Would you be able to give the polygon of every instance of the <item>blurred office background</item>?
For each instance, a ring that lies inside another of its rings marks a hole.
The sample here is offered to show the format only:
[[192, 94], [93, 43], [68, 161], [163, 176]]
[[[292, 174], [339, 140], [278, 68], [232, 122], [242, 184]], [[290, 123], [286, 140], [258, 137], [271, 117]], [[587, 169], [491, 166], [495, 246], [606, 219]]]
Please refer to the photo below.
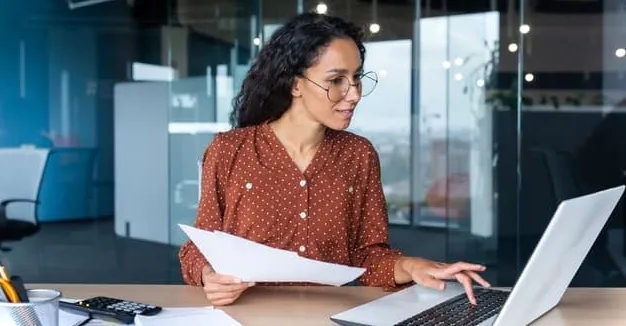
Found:
[[[6, 205], [7, 221], [0, 221], [1, 260], [28, 282], [147, 283], [182, 283], [176, 251], [185, 238], [177, 224], [193, 224], [198, 196], [199, 159], [216, 132], [227, 130], [231, 101], [252, 61], [274, 30], [298, 12], [315, 10], [345, 17], [364, 27], [368, 32], [366, 69], [378, 72], [380, 84], [372, 95], [362, 100], [351, 129], [371, 140], [380, 152], [384, 186], [388, 201], [391, 244], [409, 254], [446, 261], [469, 260], [489, 265], [487, 276], [493, 285], [508, 286], [516, 280], [560, 200], [623, 183], [626, 169], [626, 2], [615, 0], [234, 0], [3, 0], [0, 9], [0, 199], [32, 199], [39, 203], [13, 202]], [[626, 284], [626, 214], [621, 203], [573, 281], [574, 286], [622, 286]], [[36, 214], [38, 227], [28, 223]]]

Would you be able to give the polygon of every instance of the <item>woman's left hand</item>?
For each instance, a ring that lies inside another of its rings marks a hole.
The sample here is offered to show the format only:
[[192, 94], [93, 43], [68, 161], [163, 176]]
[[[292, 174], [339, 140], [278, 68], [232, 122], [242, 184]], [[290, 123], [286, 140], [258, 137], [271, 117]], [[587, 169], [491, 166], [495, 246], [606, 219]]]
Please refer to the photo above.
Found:
[[395, 278], [397, 284], [403, 284], [412, 281], [420, 285], [431, 288], [441, 290], [445, 288], [445, 280], [456, 280], [462, 284], [471, 304], [477, 304], [474, 294], [473, 287], [473, 281], [484, 287], [490, 287], [489, 283], [477, 274], [486, 270], [485, 266], [463, 262], [458, 262], [451, 264], [441, 263], [420, 258], [404, 257], [398, 259], [395, 266]]

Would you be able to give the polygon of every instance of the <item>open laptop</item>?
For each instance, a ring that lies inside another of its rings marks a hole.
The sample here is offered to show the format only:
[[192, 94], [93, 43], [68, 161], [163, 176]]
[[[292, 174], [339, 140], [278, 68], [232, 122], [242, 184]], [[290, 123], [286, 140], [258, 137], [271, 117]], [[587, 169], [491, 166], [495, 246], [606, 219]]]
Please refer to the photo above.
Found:
[[340, 325], [351, 326], [407, 326], [411, 325], [504, 326], [524, 326], [531, 323], [555, 307], [559, 302], [622, 195], [624, 191], [624, 185], [587, 195], [563, 201], [559, 206], [511, 292], [494, 289], [475, 288], [478, 302], [477, 306], [470, 306], [463, 289], [459, 284], [449, 283], [444, 291], [432, 290], [416, 285], [331, 316], [331, 320]]

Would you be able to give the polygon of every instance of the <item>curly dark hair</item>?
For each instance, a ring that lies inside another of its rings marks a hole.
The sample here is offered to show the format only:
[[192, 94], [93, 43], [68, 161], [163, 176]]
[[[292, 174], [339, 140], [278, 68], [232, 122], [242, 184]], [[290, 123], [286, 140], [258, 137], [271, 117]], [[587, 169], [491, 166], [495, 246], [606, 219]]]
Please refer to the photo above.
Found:
[[234, 108], [230, 116], [230, 121], [233, 127], [244, 127], [274, 121], [280, 118], [292, 104], [292, 87], [297, 76], [302, 76], [306, 69], [314, 65], [319, 57], [330, 43], [334, 40], [340, 38], [352, 39], [356, 44], [359, 50], [362, 64], [365, 59], [364, 34], [363, 30], [354, 24], [337, 17], [313, 13], [305, 13], [297, 16], [275, 32], [267, 44], [263, 47], [254, 63], [247, 74], [240, 91], [233, 101]]

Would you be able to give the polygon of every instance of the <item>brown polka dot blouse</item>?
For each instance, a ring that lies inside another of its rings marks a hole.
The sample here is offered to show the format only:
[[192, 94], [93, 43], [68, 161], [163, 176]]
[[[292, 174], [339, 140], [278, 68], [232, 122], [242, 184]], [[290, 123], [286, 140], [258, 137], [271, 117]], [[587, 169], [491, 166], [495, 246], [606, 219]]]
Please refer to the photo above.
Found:
[[[269, 126], [262, 124], [257, 126], [236, 129], [217, 135], [204, 153], [201, 186], [202, 192], [194, 227], [206, 230], [219, 230], [273, 247], [293, 251], [305, 257], [322, 261], [366, 268], [360, 280], [363, 285], [395, 288], [393, 267], [401, 252], [388, 248], [388, 220], [384, 195], [382, 189], [379, 158], [373, 146], [367, 139], [346, 131], [328, 130], [317, 152], [304, 173], [299, 170]], [[188, 241], [181, 248], [179, 253], [184, 281], [189, 284], [200, 286], [202, 268], [208, 263], [194, 244]]]

